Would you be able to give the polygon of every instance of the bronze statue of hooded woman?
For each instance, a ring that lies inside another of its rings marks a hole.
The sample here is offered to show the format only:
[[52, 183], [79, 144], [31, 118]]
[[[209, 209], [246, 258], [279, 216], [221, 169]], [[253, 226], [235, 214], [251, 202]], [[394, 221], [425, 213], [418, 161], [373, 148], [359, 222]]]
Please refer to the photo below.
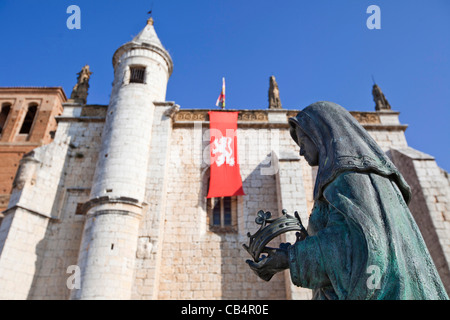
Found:
[[314, 206], [309, 221], [307, 238], [292, 245], [283, 243], [278, 249], [268, 249], [268, 255], [259, 261], [246, 260], [252, 270], [266, 282], [277, 272], [290, 268], [291, 279], [295, 285], [313, 289], [313, 299], [449, 299], [418, 228], [407, 206], [411, 197], [410, 188], [394, 165], [367, 132], [343, 107], [331, 102], [317, 102], [307, 107], [294, 118], [289, 119], [291, 136], [300, 147], [300, 153], [311, 166], [319, 166], [314, 191]]

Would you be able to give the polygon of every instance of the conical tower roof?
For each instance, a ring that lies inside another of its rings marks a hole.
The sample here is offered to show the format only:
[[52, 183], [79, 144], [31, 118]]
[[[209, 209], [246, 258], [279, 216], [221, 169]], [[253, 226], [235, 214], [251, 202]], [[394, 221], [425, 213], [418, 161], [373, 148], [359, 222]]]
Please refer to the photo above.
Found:
[[153, 18], [149, 18], [146, 25], [143, 30], [138, 33], [131, 41], [121, 46], [115, 53], [113, 57], [113, 66], [115, 67], [124, 53], [133, 49], [145, 49], [153, 51], [159, 54], [166, 60], [168, 66], [169, 76], [172, 72], [173, 68], [173, 63], [170, 55], [164, 47], [158, 37], [154, 27], [154, 22]]
[[147, 21], [147, 25], [146, 26], [138, 35], [133, 38], [132, 42], [141, 43], [145, 43], [150, 44], [164, 48], [156, 33], [155, 29], [153, 25], [154, 23], [153, 18], [149, 18]]

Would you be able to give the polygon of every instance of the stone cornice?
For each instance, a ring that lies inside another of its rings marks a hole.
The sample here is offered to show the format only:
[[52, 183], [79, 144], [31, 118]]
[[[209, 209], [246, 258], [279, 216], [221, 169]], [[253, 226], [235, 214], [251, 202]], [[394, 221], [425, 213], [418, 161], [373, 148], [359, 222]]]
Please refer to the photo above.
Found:
[[0, 87], [0, 95], [3, 94], [10, 94], [14, 95], [21, 94], [34, 94], [38, 95], [45, 94], [57, 94], [63, 103], [67, 101], [67, 97], [63, 88], [61, 87]]
[[[289, 126], [287, 120], [291, 117], [295, 117], [301, 110], [289, 110], [285, 109], [275, 110], [246, 110], [223, 110], [223, 112], [239, 112], [238, 121], [238, 127], [244, 128], [249, 127], [274, 128], [288, 128]], [[380, 115], [397, 115], [400, 113], [395, 111], [383, 112], [350, 111], [353, 117], [361, 123], [366, 130], [398, 130], [405, 131], [408, 126], [400, 124], [381, 124]], [[209, 123], [208, 111], [219, 111], [212, 109], [180, 109], [174, 116], [174, 127], [188, 127], [198, 122]], [[269, 113], [283, 114], [283, 112], [286, 116], [286, 121], [269, 121]]]
[[[194, 109], [181, 109], [175, 114], [174, 119], [175, 123], [182, 122], [189, 122], [200, 121], [209, 122], [209, 118], [208, 111], [218, 111], [216, 110]], [[264, 122], [268, 122], [268, 113], [264, 110], [222, 110], [222, 112], [239, 112], [238, 121], [249, 121]]]
[[35, 215], [37, 215], [41, 217], [53, 220], [57, 220], [49, 214], [44, 213], [33, 210], [26, 207], [19, 203], [17, 204], [8, 208], [2, 212], [4, 215], [5, 216], [16, 211], [18, 209], [26, 210], [27, 211]]
[[153, 103], [155, 107], [171, 107], [175, 105], [176, 103], [173, 101], [154, 101]]
[[[285, 109], [273, 110], [263, 110], [259, 109], [251, 110], [247, 109], [235, 110], [222, 110], [222, 112], [239, 112], [238, 119], [238, 127], [243, 128], [289, 128], [287, 120], [291, 117], [295, 117], [301, 110], [289, 110]], [[405, 131], [409, 125], [401, 124], [383, 124], [379, 116], [388, 115], [398, 116], [399, 112], [393, 111], [370, 112], [362, 111], [350, 111], [353, 117], [367, 130]], [[208, 124], [209, 120], [208, 111], [219, 111], [214, 109], [173, 109], [173, 127], [191, 127], [196, 123]], [[71, 116], [59, 116], [55, 117], [58, 122], [62, 121], [67, 122], [105, 122], [108, 105], [84, 105], [80, 117]], [[155, 107], [172, 107], [176, 106], [175, 102], [167, 101], [154, 102]], [[275, 121], [269, 119], [269, 114], [278, 115]], [[285, 122], [283, 115], [285, 115]]]
[[405, 131], [408, 127], [408, 125], [404, 124], [397, 124], [399, 125], [393, 124], [364, 124], [363, 122], [362, 126], [367, 130], [378, 130], [397, 131]]
[[[87, 214], [92, 217], [103, 214], [122, 211], [126, 215], [130, 215], [140, 217], [142, 214], [138, 214], [132, 210], [121, 210], [117, 208], [112, 208], [118, 204], [134, 207], [138, 209], [138, 211], [148, 204], [146, 203], [140, 203], [137, 199], [126, 197], [119, 196], [119, 197], [102, 196], [91, 199], [82, 205], [81, 211], [85, 214]], [[90, 210], [94, 207], [100, 207], [100, 212], [95, 213]], [[104, 205], [113, 205], [113, 207], [109, 208], [104, 207]]]
[[105, 117], [81, 117], [63, 116], [55, 116], [55, 121], [56, 119], [57, 123], [62, 122], [105, 122]]
[[108, 105], [84, 105], [81, 111], [81, 117], [95, 117], [99, 118], [101, 117], [105, 118], [107, 113]]
[[170, 77], [173, 71], [173, 62], [168, 52], [164, 49], [152, 44], [144, 43], [138, 43], [133, 41], [127, 43], [123, 45], [118, 49], [116, 51], [113, 56], [113, 66], [115, 69], [117, 65], [121, 58], [125, 53], [135, 49], [142, 49], [151, 51], [156, 53], [160, 55], [166, 62], [168, 69], [168, 76]]

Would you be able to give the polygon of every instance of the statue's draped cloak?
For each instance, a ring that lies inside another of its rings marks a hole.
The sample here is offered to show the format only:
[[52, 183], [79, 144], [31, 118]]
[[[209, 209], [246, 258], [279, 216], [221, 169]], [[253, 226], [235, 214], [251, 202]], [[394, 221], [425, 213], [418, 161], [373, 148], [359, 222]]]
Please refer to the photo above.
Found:
[[295, 132], [297, 125], [315, 143], [319, 150], [319, 166], [314, 193], [315, 204], [309, 222], [308, 230], [310, 237], [291, 246], [289, 252], [291, 278], [294, 284], [314, 290], [314, 299], [449, 299], [418, 228], [407, 206], [410, 199], [410, 189], [399, 172], [376, 143], [354, 118], [343, 108], [331, 102], [318, 102], [306, 108], [295, 117], [290, 119], [292, 137], [298, 142]]

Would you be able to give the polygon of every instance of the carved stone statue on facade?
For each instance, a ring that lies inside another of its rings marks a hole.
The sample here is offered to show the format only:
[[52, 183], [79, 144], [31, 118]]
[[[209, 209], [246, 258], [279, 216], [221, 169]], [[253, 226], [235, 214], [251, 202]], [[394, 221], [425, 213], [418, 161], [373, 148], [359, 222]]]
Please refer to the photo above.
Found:
[[282, 107], [278, 85], [274, 76], [270, 76], [269, 96], [269, 109], [281, 109]]
[[[258, 249], [268, 255], [261, 258], [257, 256], [247, 262], [252, 270], [261, 278], [268, 281], [278, 272], [289, 269], [292, 281], [295, 285], [313, 289], [313, 299], [449, 299], [420, 232], [407, 206], [411, 198], [410, 188], [394, 165], [367, 132], [343, 107], [331, 102], [318, 102], [309, 106], [289, 120], [291, 136], [300, 147], [300, 153], [311, 166], [318, 166], [314, 195], [314, 205], [309, 220], [306, 236], [298, 238], [294, 244], [284, 243], [278, 248]], [[272, 230], [265, 228], [252, 238], [252, 243], [259, 243]]]
[[74, 87], [72, 91], [70, 99], [81, 103], [86, 104], [87, 100], [89, 85], [89, 80], [92, 73], [90, 70], [89, 65], [85, 65], [79, 73], [77, 73], [78, 77], [77, 79], [77, 83]]
[[378, 111], [385, 110], [389, 110], [392, 108], [391, 107], [385, 96], [377, 84], [375, 84], [374, 83], [372, 92], [374, 101], [376, 104], [375, 108], [377, 112]]

